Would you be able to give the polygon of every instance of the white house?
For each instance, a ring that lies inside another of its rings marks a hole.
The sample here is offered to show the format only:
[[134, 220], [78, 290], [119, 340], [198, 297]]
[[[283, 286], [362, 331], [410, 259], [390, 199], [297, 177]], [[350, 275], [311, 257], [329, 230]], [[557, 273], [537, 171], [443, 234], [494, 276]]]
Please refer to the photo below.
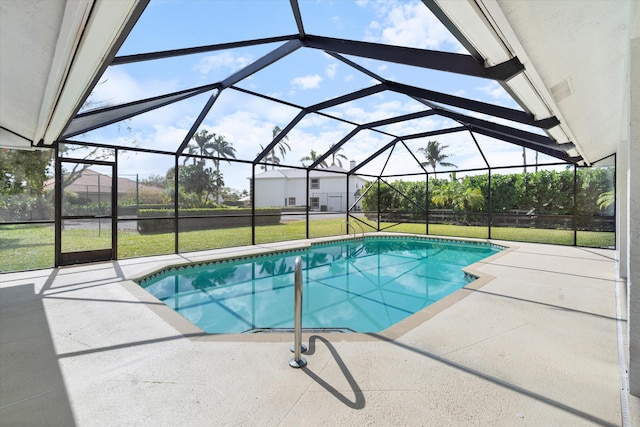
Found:
[[[335, 165], [323, 169], [309, 171], [309, 208], [313, 211], [337, 211], [344, 212], [359, 198], [366, 180], [358, 176], [353, 175], [349, 176], [348, 197], [347, 196], [347, 170]], [[307, 185], [307, 172], [303, 169], [274, 169], [255, 175], [254, 189], [255, 193], [255, 204], [256, 208], [265, 207], [291, 207], [298, 206], [302, 208], [306, 207]], [[361, 210], [361, 204], [358, 200], [354, 210]]]

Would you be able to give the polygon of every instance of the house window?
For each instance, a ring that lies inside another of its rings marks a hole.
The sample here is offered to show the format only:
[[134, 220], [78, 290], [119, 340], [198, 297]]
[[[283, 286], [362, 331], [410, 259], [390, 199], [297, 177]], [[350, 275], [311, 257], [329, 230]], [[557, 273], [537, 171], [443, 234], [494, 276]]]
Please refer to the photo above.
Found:
[[319, 197], [310, 197], [310, 208], [313, 209], [319, 209], [320, 205], [319, 204]]
[[294, 197], [289, 197], [288, 200], [288, 205], [291, 206], [295, 206], [296, 204], [296, 198]]
[[311, 178], [310, 181], [310, 189], [319, 189], [320, 187], [319, 178]]

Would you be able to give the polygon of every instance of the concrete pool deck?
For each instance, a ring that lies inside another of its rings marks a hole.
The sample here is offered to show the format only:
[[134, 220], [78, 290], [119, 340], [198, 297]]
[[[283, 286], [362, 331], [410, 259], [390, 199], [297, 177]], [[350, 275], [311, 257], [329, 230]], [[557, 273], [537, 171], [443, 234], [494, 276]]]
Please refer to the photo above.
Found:
[[263, 250], [292, 247], [287, 243], [134, 259], [114, 262], [0, 275], [0, 425], [96, 426], [115, 425], [188, 426], [237, 425], [241, 426], [362, 425], [396, 426], [603, 425], [622, 425], [625, 415], [629, 425], [640, 426], [639, 399], [622, 393], [620, 351], [626, 351], [625, 284], [616, 280], [614, 252], [608, 250], [494, 241], [514, 248], [509, 252], [475, 265], [476, 271], [496, 277], [477, 289], [464, 290], [465, 295], [393, 340], [372, 334], [365, 340], [349, 339], [346, 334], [305, 334], [303, 341], [309, 345], [306, 369], [291, 369], [288, 364], [293, 334], [267, 334], [211, 339], [184, 325], [166, 321], [157, 302], [132, 293], [129, 280], [166, 264], [202, 261], [217, 256], [239, 256]]

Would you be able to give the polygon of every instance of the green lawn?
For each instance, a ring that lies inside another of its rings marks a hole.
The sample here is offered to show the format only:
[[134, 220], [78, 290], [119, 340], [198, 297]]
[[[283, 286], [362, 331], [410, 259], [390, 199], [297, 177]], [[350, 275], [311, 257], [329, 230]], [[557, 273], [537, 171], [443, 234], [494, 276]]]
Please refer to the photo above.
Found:
[[[54, 263], [54, 227], [45, 225], [0, 225], [0, 270], [6, 272], [51, 267]], [[184, 252], [247, 245], [251, 245], [251, 227], [246, 227], [184, 232], [180, 234], [179, 251]], [[118, 255], [119, 259], [174, 253], [175, 238], [173, 233], [151, 234], [142, 235], [135, 231], [119, 231], [118, 236]], [[495, 227], [492, 231], [492, 238], [502, 240], [573, 245], [573, 231], [559, 230]], [[304, 239], [306, 235], [306, 221], [297, 221], [286, 224], [255, 227], [256, 244], [288, 240]], [[64, 230], [64, 250], [85, 250], [97, 245], [102, 246], [109, 233], [83, 230]], [[431, 224], [429, 228], [429, 234], [434, 235], [458, 237], [487, 238], [487, 228], [483, 227]], [[311, 238], [344, 234], [344, 219], [310, 221], [309, 232]], [[591, 232], [579, 231], [577, 245], [591, 247], [612, 247], [615, 243], [615, 234], [611, 232]], [[395, 232], [425, 234], [425, 224], [399, 224], [384, 230]], [[374, 229], [363, 225], [364, 231], [374, 231]], [[381, 228], [394, 225], [390, 223], [382, 223]], [[358, 233], [361, 228], [356, 226]]]

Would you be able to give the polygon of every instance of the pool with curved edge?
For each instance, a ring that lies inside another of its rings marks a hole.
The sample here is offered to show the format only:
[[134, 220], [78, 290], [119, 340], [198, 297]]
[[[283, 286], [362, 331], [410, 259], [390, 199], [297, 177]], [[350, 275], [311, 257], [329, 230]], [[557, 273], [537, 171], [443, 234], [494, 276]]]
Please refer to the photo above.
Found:
[[417, 237], [374, 236], [312, 245], [308, 248], [201, 264], [168, 268], [139, 280], [138, 285], [207, 333], [222, 334], [257, 332], [288, 331], [293, 327], [293, 305], [294, 263], [297, 256], [301, 256], [303, 267], [303, 329], [310, 330], [376, 333], [386, 329], [460, 289], [476, 278], [464, 272], [463, 268], [501, 251], [504, 247], [490, 243]]

